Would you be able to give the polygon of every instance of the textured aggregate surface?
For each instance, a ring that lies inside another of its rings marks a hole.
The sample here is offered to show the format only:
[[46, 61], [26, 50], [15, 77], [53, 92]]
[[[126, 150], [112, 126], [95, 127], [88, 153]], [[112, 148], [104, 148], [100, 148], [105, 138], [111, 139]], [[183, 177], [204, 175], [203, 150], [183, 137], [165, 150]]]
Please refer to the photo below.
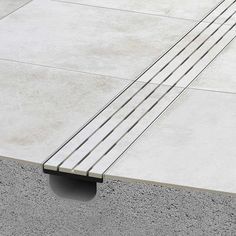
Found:
[[12, 161], [0, 161], [0, 236], [15, 236], [22, 235], [26, 236], [39, 235], [53, 236], [104, 235], [114, 236], [123, 235], [183, 235], [236, 235], [236, 197], [225, 194], [187, 190], [183, 190], [153, 185], [129, 183], [114, 181], [108, 181], [97, 186], [97, 193], [95, 197], [87, 201], [83, 201], [60, 198], [53, 193], [48, 184], [48, 176], [42, 173], [40, 168], [32, 165], [19, 163]]

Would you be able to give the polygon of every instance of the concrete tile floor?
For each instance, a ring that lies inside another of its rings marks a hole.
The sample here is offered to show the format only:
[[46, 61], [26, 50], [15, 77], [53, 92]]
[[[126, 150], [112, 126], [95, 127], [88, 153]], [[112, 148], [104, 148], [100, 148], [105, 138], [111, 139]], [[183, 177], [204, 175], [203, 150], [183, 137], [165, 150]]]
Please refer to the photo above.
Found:
[[36, 0], [1, 22], [0, 27], [1, 40], [0, 53], [1, 58], [26, 62], [92, 73], [112, 76], [124, 78], [133, 79], [143, 70], [151, 64], [163, 53], [188, 31], [194, 24], [194, 22], [183, 20], [179, 20], [162, 17], [123, 12], [84, 6], [67, 4], [46, 0]]
[[[0, 131], [0, 155], [36, 163], [41, 163], [78, 129], [103, 106], [128, 84], [128, 81], [114, 78], [110, 78], [102, 76], [75, 72], [17, 63], [14, 62], [0, 61], [0, 86], [1, 90], [0, 97], [0, 124], [1, 122]], [[88, 110], [88, 103], [90, 104]]]
[[142, 135], [138, 141], [129, 149], [123, 155], [105, 174], [106, 178], [119, 179], [130, 179], [148, 182], [158, 182], [173, 185], [173, 184], [198, 188], [236, 193], [236, 174], [235, 169], [236, 163], [235, 159], [236, 147], [234, 144], [236, 139], [236, 125], [235, 121], [236, 113], [236, 98], [235, 94], [230, 94], [206, 91], [188, 89], [158, 120], [147, 132]]

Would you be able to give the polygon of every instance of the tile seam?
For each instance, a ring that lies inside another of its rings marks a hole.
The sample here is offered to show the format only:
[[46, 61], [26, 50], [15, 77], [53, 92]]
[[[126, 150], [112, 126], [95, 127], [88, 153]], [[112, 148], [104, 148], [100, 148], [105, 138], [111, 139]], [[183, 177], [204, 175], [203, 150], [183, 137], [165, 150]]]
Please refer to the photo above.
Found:
[[63, 71], [72, 72], [78, 73], [85, 74], [93, 76], [97, 76], [106, 77], [113, 79], [125, 81], [129, 82], [133, 81], [131, 79], [125, 78], [114, 76], [104, 74], [94, 73], [86, 71], [70, 69], [68, 69], [60, 67], [47, 65], [35, 63], [28, 62], [22, 61], [11, 59], [4, 58], [0, 58], [0, 61], [3, 61], [11, 63], [16, 63], [26, 65], [39, 67], [51, 69], [55, 70], [59, 70]]
[[[134, 80], [126, 78], [112, 76], [110, 75], [100, 74], [89, 72], [77, 70], [73, 70], [57, 67], [56, 67], [45, 65], [34, 63], [30, 63], [21, 61], [13, 60], [2, 58], [0, 58], [0, 61], [3, 61], [11, 63], [16, 63], [26, 65], [39, 67], [46, 68], [54, 70], [72, 72], [80, 74], [85, 74], [93, 76], [96, 76], [107, 77], [112, 79], [124, 81], [131, 82]], [[227, 91], [210, 89], [211, 88], [198, 88], [193, 86], [188, 88], [192, 90], [197, 90], [204, 91], [221, 93], [230, 94], [236, 94], [236, 92]], [[146, 82], [142, 81], [137, 81], [137, 83], [143, 84]], [[171, 86], [167, 84], [163, 84], [163, 86], [166, 86], [168, 87]], [[154, 82], [150, 82], [150, 84], [154, 84], [152, 85], [158, 84]], [[181, 86], [176, 86], [176, 88], [184, 88]]]
[[24, 7], [34, 1], [32, 0], [31, 0], [27, 2], [14, 10], [5, 15], [1, 17], [0, 16], [0, 21], [6, 18], [16, 12]]
[[[71, 1], [55, 0], [51, 0], [49, 1], [55, 2], [67, 4], [76, 5], [87, 7], [99, 8], [101, 9], [117, 11], [131, 13], [143, 15], [161, 17], [166, 18], [179, 20], [188, 21], [192, 22], [197, 23], [201, 21], [201, 19], [197, 20], [192, 19], [188, 18], [184, 18], [180, 17], [170, 16], [162, 14], [149, 13], [138, 11], [133, 10], [129, 10], [117, 8], [108, 7], [96, 5], [80, 3], [70, 2]], [[204, 21], [202, 22], [209, 23], [209, 21], [208, 21]], [[219, 23], [215, 23], [216, 25], [221, 24]], [[227, 23], [227, 25], [232, 25], [229, 23]]]

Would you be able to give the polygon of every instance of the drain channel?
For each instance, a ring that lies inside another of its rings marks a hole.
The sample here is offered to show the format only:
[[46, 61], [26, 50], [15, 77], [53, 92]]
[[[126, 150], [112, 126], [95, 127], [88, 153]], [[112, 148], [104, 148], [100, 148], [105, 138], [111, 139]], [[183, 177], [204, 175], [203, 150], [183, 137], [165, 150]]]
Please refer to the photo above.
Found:
[[[154, 64], [126, 88], [92, 119], [68, 142], [44, 163], [44, 170], [72, 174], [91, 178], [102, 179], [104, 173], [132, 144], [183, 92], [189, 85], [236, 36], [235, 27], [236, 23], [232, 21], [236, 13], [236, 1], [224, 0], [169, 50]], [[223, 22], [220, 24], [213, 24], [218, 21]], [[206, 20], [211, 23], [205, 23]]]

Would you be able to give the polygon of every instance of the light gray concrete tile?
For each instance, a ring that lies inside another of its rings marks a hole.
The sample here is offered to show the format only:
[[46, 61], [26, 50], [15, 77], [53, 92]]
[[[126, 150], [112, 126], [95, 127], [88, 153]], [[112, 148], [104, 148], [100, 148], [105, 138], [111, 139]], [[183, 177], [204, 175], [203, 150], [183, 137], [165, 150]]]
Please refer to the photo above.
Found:
[[236, 147], [235, 143], [236, 137], [236, 94], [231, 94], [205, 91], [195, 90], [187, 90], [185, 94], [162, 115], [156, 122], [105, 174], [105, 178], [123, 179], [143, 181], [160, 183], [213, 190], [236, 193], [236, 163], [235, 159], [236, 151]]
[[211, 90], [229, 92], [236, 93], [236, 76], [235, 78], [236, 70], [235, 64], [236, 58], [236, 40], [235, 40], [230, 44], [229, 44], [213, 62], [204, 70], [192, 84], [191, 87], [194, 88], [204, 89]]
[[93, 0], [62, 0], [65, 2], [75, 3], [82, 4], [87, 4], [95, 6], [124, 10], [128, 11], [132, 11], [150, 14], [156, 14], [165, 16], [182, 18], [194, 20], [199, 20], [203, 17], [213, 8], [222, 1], [218, 0], [212, 0], [208, 1], [202, 0], [198, 1], [190, 0], [172, 0], [168, 1], [164, 0], [118, 0], [120, 1], [112, 0], [99, 0], [101, 1]]
[[29, 4], [20, 11], [13, 14], [0, 23], [0, 57], [10, 59], [65, 68], [99, 74], [132, 79], [153, 62], [191, 28], [194, 24], [194, 22], [183, 20], [170, 19], [165, 17], [151, 16], [84, 6], [72, 4], [68, 4], [46, 0], [35, 1]]
[[41, 163], [53, 152], [69, 138], [88, 120], [122, 89], [129, 82], [118, 79], [107, 78], [103, 76], [96, 76], [79, 73], [20, 64], [0, 61], [0, 66], [0, 129], [0, 156], [18, 159], [36, 163]]
[[0, 0], [0, 19], [8, 15], [13, 12], [19, 8], [23, 6], [29, 2], [31, 1], [29, 0]]

